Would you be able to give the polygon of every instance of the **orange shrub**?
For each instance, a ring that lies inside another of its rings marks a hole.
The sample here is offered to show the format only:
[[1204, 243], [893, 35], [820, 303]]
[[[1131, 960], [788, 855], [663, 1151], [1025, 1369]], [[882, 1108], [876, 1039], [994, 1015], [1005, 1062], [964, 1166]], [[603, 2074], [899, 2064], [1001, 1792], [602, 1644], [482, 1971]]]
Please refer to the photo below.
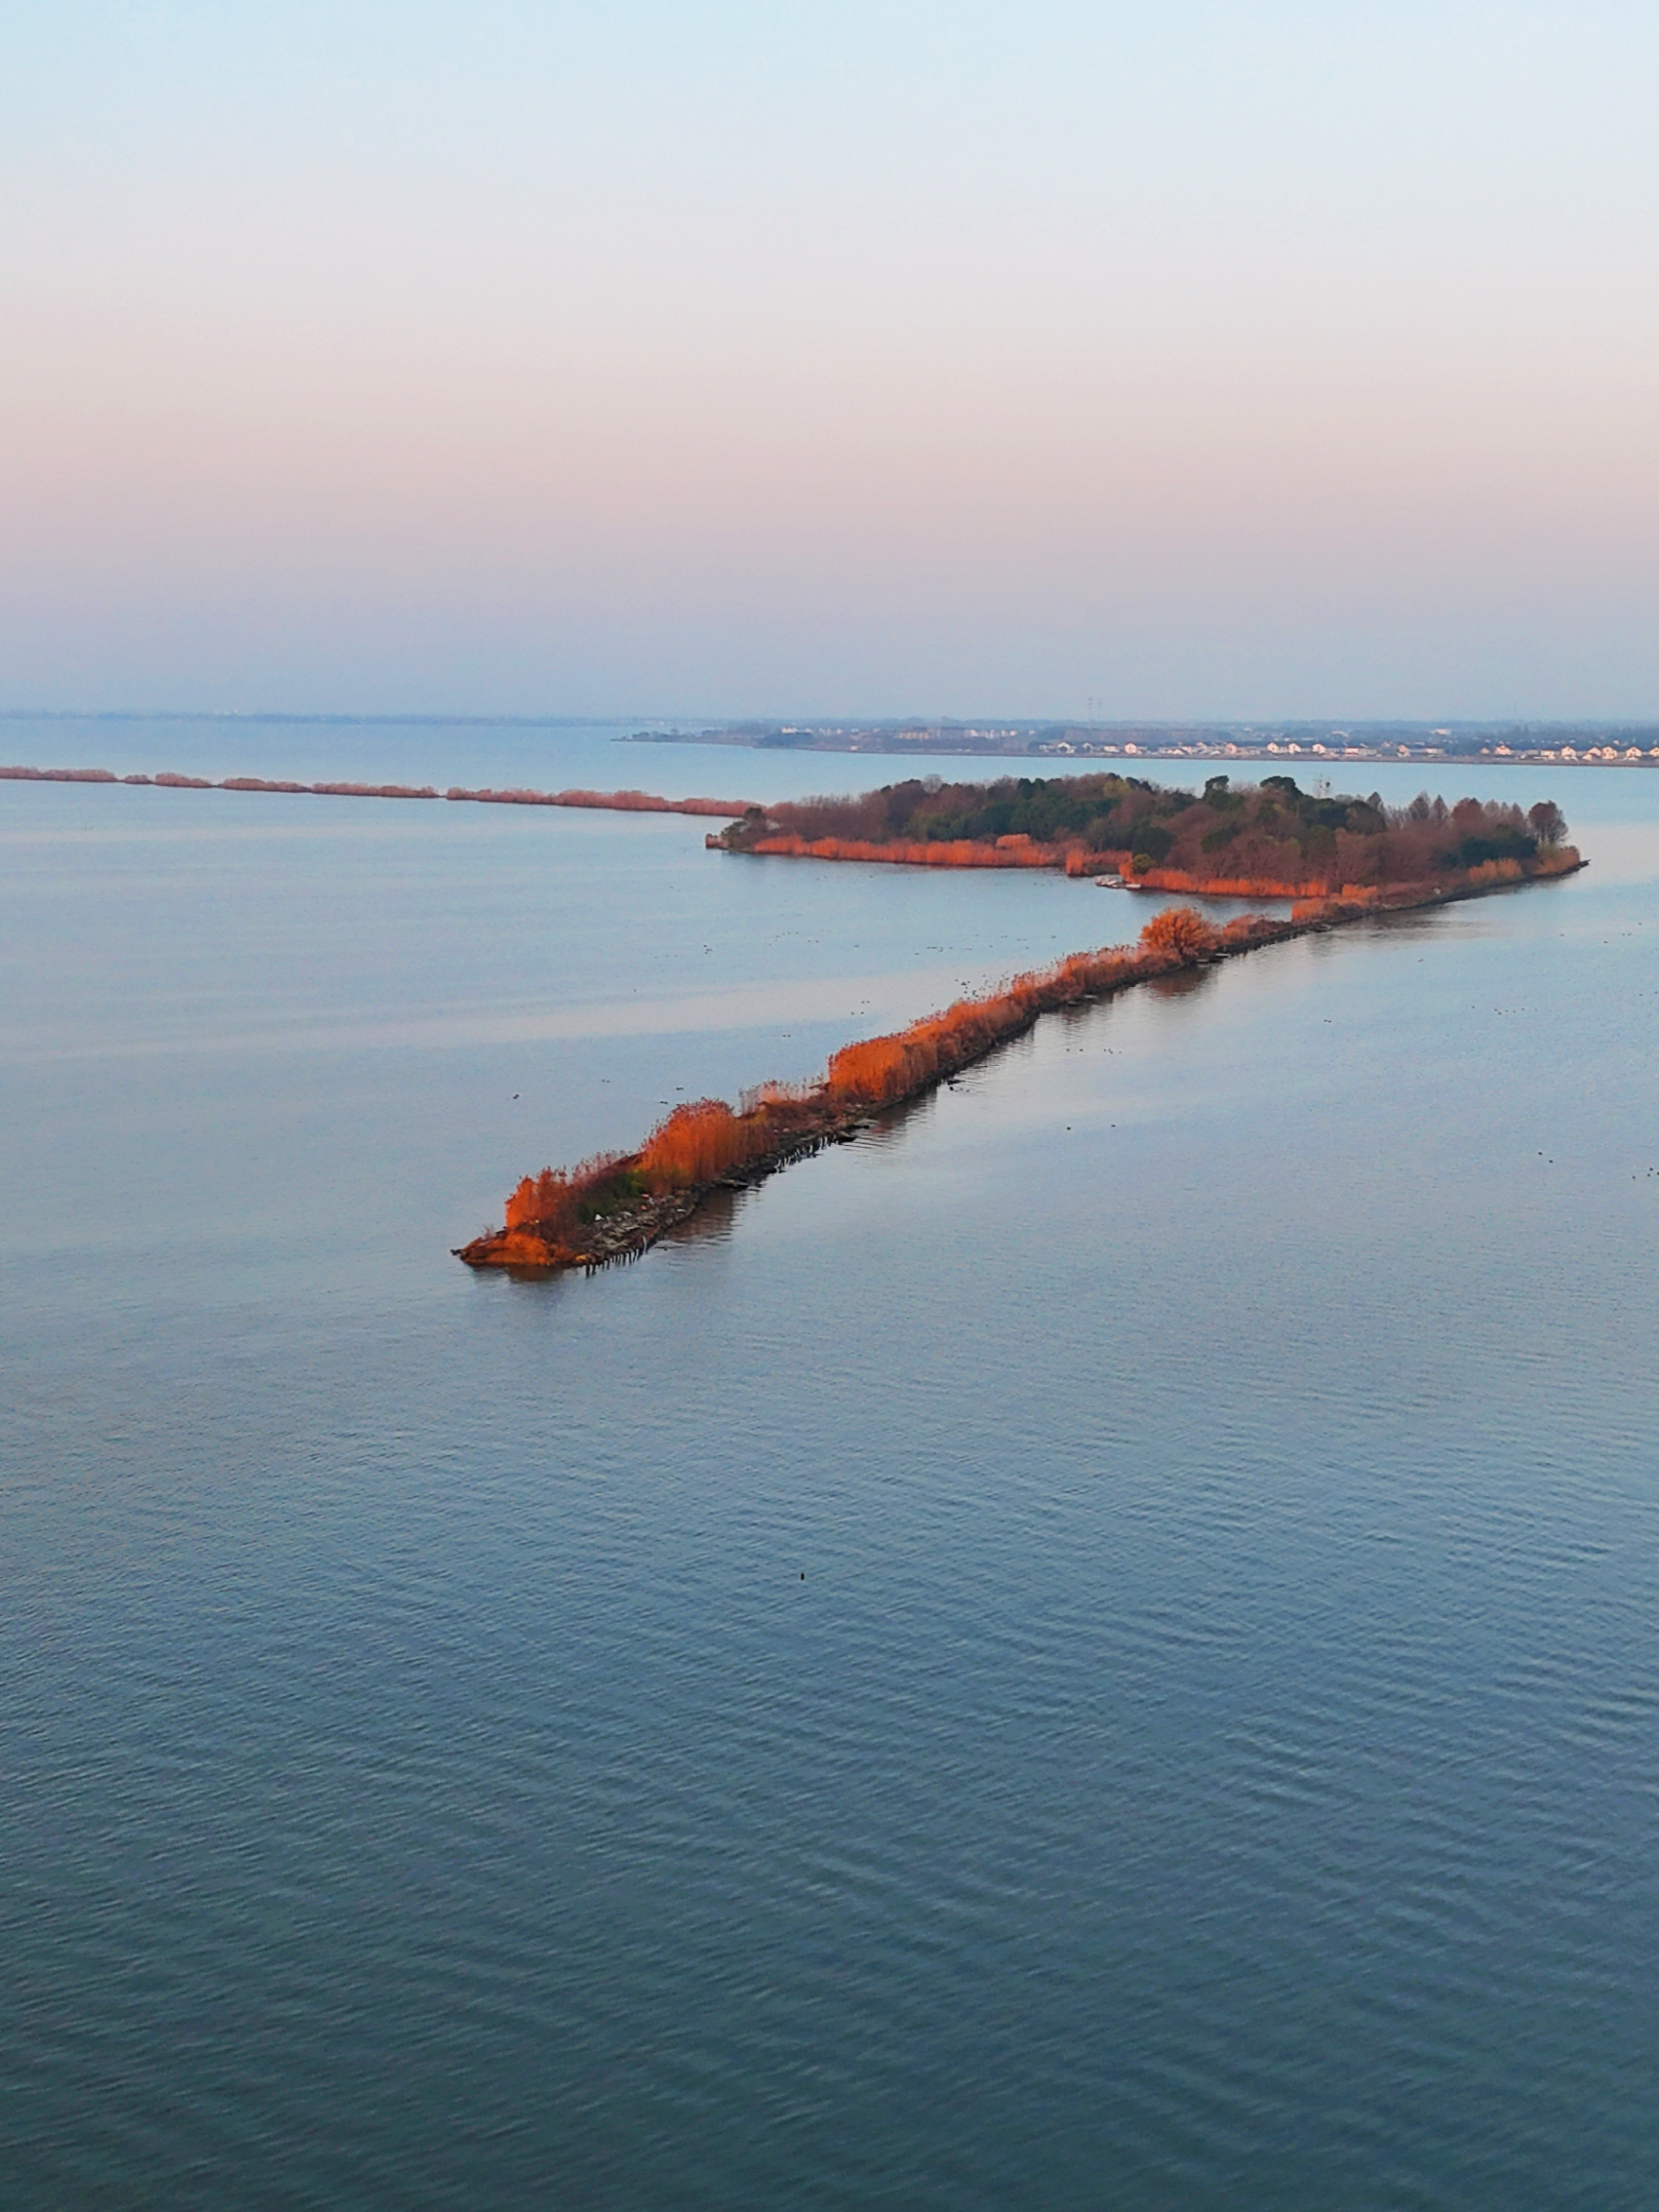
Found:
[[1285, 932], [1288, 926], [1270, 917], [1257, 914], [1246, 914], [1236, 917], [1225, 926], [1221, 933], [1224, 945], [1243, 948], [1271, 941]]
[[1172, 907], [1162, 910], [1141, 930], [1141, 942], [1150, 953], [1197, 961], [1213, 953], [1220, 942], [1219, 933], [1204, 916], [1192, 907]]
[[683, 1188], [712, 1181], [742, 1161], [756, 1132], [752, 1124], [747, 1126], [722, 1101], [705, 1099], [679, 1106], [649, 1135], [638, 1157], [638, 1166], [653, 1189]]
[[1058, 849], [1029, 841], [989, 843], [964, 839], [945, 842], [891, 841], [878, 842], [835, 836], [807, 840], [792, 831], [775, 831], [757, 839], [747, 849], [759, 854], [937, 867], [972, 868], [1049, 867], [1058, 864]]
[[853, 1044], [841, 1049], [829, 1060], [825, 1088], [832, 1097], [875, 1104], [894, 1101], [931, 1071], [903, 1036], [889, 1036]]
[[1253, 876], [1200, 875], [1175, 869], [1153, 866], [1135, 880], [1144, 888], [1197, 895], [1291, 898], [1323, 894], [1327, 888], [1322, 881], [1299, 882]]
[[1563, 846], [1551, 849], [1547, 848], [1539, 853], [1533, 867], [1533, 874], [1543, 877], [1557, 875], [1576, 869], [1583, 864], [1577, 847]]
[[1120, 872], [1130, 864], [1132, 856], [1128, 851], [1122, 849], [1091, 850], [1080, 846], [1070, 846], [1065, 850], [1064, 868], [1068, 877], [1079, 877]]
[[546, 1167], [537, 1175], [525, 1177], [508, 1199], [504, 1217], [506, 1229], [533, 1226], [555, 1233], [570, 1229], [578, 1219], [581, 1206], [599, 1187], [612, 1179], [627, 1164], [621, 1155], [600, 1154], [569, 1170]]

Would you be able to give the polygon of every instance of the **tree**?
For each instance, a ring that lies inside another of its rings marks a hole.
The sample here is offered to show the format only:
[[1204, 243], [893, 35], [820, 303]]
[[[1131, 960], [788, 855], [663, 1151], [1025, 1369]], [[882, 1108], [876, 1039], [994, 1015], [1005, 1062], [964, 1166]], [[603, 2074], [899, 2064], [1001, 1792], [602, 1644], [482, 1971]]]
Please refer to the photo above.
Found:
[[1540, 843], [1547, 846], [1557, 846], [1565, 841], [1568, 826], [1562, 811], [1554, 801], [1540, 801], [1529, 810], [1526, 818], [1529, 826]]
[[1213, 953], [1219, 942], [1218, 933], [1197, 909], [1188, 906], [1164, 909], [1142, 928], [1141, 942], [1149, 952], [1172, 955], [1183, 960], [1196, 961]]

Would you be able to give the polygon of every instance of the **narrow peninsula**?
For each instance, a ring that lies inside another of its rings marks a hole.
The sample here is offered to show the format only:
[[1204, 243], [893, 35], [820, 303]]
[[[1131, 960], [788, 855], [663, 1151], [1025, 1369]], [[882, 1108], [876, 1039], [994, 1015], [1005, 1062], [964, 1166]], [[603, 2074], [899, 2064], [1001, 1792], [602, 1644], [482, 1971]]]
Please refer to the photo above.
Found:
[[925, 1094], [1058, 1010], [1322, 929], [1571, 873], [1584, 865], [1553, 802], [1521, 810], [1467, 799], [1452, 807], [1424, 798], [1397, 810], [1380, 802], [1304, 794], [1287, 775], [1235, 793], [1226, 775], [1212, 778], [1202, 796], [1108, 775], [981, 786], [912, 782], [855, 798], [750, 810], [709, 845], [740, 854], [976, 867], [1045, 866], [1086, 877], [1104, 865], [1125, 887], [1291, 900], [1288, 915], [1243, 914], [1219, 927], [1191, 905], [1165, 907], [1143, 927], [1137, 944], [1077, 953], [897, 1031], [843, 1047], [814, 1084], [765, 1084], [731, 1106], [709, 1098], [676, 1107], [634, 1152], [601, 1154], [573, 1167], [525, 1176], [506, 1202], [503, 1226], [455, 1250], [468, 1267], [543, 1274], [635, 1259], [718, 1191], [744, 1188], [831, 1143], [849, 1141], [880, 1113]]
[[118, 774], [106, 769], [42, 768], [0, 764], [0, 781], [153, 787], [162, 789], [385, 800], [447, 801], [514, 806], [727, 817], [745, 814], [744, 803], [702, 797], [673, 799], [631, 788], [607, 792], [578, 788], [550, 792], [522, 787], [499, 788], [452, 786], [440, 794], [436, 786], [335, 780], [308, 782], [243, 775], [216, 779], [170, 771]]

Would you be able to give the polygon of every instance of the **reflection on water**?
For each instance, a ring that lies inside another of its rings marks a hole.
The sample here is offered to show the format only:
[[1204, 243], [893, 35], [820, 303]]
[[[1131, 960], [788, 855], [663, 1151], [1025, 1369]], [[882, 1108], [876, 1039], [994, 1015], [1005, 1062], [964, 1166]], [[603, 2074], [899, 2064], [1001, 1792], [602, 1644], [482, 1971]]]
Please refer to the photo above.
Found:
[[[874, 1114], [856, 1137], [856, 1144], [879, 1151], [894, 1148], [903, 1139], [925, 1126], [929, 1117], [937, 1111], [937, 1093], [928, 1093], [919, 1097], [883, 1108]], [[973, 1072], [970, 1068], [942, 1087], [948, 1089], [970, 1080]]]
[[1194, 998], [1205, 992], [1218, 971], [1213, 967], [1202, 967], [1153, 978], [1145, 987], [1155, 998], [1165, 1001], [1176, 1001]]
[[693, 1214], [666, 1231], [661, 1241], [664, 1244], [695, 1244], [724, 1243], [730, 1240], [745, 1205], [753, 1193], [748, 1190], [717, 1187], [712, 1189]]

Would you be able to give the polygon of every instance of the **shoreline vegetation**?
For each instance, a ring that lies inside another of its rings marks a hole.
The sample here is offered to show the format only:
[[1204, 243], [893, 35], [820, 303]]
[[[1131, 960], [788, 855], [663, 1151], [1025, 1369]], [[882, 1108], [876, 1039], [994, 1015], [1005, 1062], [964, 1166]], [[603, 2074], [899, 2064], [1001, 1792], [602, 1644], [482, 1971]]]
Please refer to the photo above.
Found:
[[[1108, 999], [1128, 988], [1339, 926], [1476, 896], [1512, 885], [1565, 876], [1585, 865], [1551, 802], [1530, 812], [1471, 800], [1383, 810], [1380, 801], [1327, 800], [1299, 793], [1288, 777], [1268, 779], [1288, 789], [1235, 795], [1206, 787], [1205, 801], [1138, 784], [1125, 792], [1013, 792], [1049, 810], [1082, 810], [1082, 827], [1042, 839], [1005, 830], [959, 839], [902, 835], [916, 807], [891, 807], [889, 837], [809, 836], [778, 817], [817, 827], [826, 814], [850, 814], [868, 828], [892, 790], [858, 801], [821, 801], [749, 813], [710, 845], [732, 852], [967, 866], [1070, 866], [1071, 853], [1126, 858], [1132, 888], [1189, 887], [1190, 871], [1151, 863], [1150, 831], [1197, 810], [1203, 821], [1249, 809], [1238, 834], [1261, 830], [1265, 803], [1281, 846], [1300, 842], [1299, 863], [1271, 878], [1210, 875], [1190, 883], [1196, 894], [1290, 896], [1288, 918], [1244, 913], [1219, 928], [1193, 906], [1165, 907], [1144, 926], [1137, 944], [1078, 953], [891, 1033], [844, 1046], [814, 1084], [769, 1083], [743, 1094], [736, 1109], [711, 1098], [677, 1106], [632, 1153], [603, 1153], [573, 1167], [525, 1176], [506, 1202], [503, 1224], [454, 1250], [468, 1267], [540, 1276], [633, 1261], [719, 1192], [745, 1189], [829, 1144], [850, 1141], [880, 1114], [924, 1096], [1032, 1028], [1045, 1013]], [[1134, 843], [1106, 848], [1094, 840], [1104, 798], [1138, 825]], [[923, 795], [949, 808], [1001, 787], [939, 785]], [[1170, 837], [1165, 858], [1183, 854], [1192, 823]], [[1371, 876], [1342, 880], [1363, 859]]]
[[1515, 805], [1465, 798], [1451, 807], [1423, 793], [1406, 807], [1388, 807], [1377, 792], [1365, 798], [1304, 791], [1284, 772], [1235, 789], [1229, 773], [1210, 775], [1200, 794], [1110, 770], [1057, 778], [1003, 777], [991, 783], [945, 783], [936, 776], [907, 779], [855, 797], [815, 798], [751, 809], [706, 844], [735, 854], [961, 868], [1040, 868], [1191, 896], [1356, 900], [1401, 884], [1512, 880], [1553, 868], [1548, 856], [1561, 849], [1565, 821], [1553, 802], [1541, 802], [1526, 815]]
[[434, 785], [374, 784], [352, 781], [306, 782], [237, 775], [217, 780], [167, 771], [119, 775], [102, 769], [47, 769], [0, 764], [0, 780], [152, 787], [158, 788], [379, 799], [425, 800], [692, 815], [724, 818], [746, 814], [745, 803], [699, 797], [671, 799], [632, 789], [605, 792], [575, 788], [550, 793], [523, 788], [506, 789], [451, 787], [441, 793]]

